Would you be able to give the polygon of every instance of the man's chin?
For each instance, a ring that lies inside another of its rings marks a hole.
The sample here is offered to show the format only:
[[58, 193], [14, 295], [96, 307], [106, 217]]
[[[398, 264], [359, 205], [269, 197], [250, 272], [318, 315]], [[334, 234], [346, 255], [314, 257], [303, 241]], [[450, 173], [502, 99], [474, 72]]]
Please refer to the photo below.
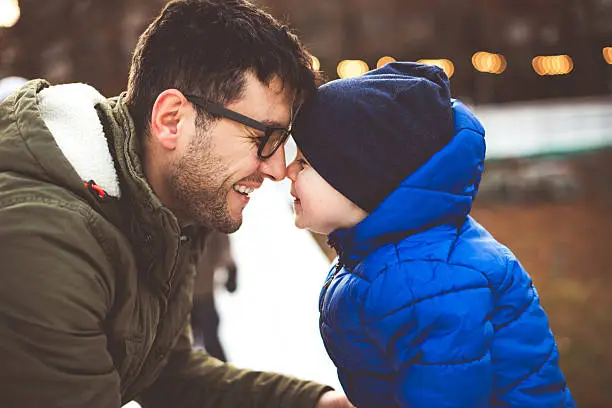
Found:
[[238, 219], [240, 220], [233, 220], [236, 221], [230, 224], [226, 224], [223, 229], [220, 229], [220, 231], [226, 234], [230, 234], [235, 232], [241, 227], [242, 223], [242, 218]]
[[228, 211], [223, 218], [220, 219], [218, 218], [207, 224], [212, 229], [223, 233], [228, 234], [235, 232], [241, 227], [242, 223], [242, 214], [236, 215], [231, 213]]
[[227, 234], [235, 232], [242, 226], [243, 218], [242, 211], [232, 211], [231, 209], [227, 211], [225, 219], [221, 222], [218, 223], [217, 228], [213, 228]]
[[231, 214], [228, 210], [222, 215], [218, 213], [215, 215], [211, 215], [200, 217], [199, 224], [213, 230], [228, 234], [232, 233], [238, 230], [242, 224], [242, 215], [241, 213], [237, 215]]
[[243, 213], [246, 203], [238, 202], [230, 198], [227, 203], [227, 228], [228, 232], [224, 231], [224, 232], [229, 233], [235, 232], [239, 229], [242, 224], [243, 220]]

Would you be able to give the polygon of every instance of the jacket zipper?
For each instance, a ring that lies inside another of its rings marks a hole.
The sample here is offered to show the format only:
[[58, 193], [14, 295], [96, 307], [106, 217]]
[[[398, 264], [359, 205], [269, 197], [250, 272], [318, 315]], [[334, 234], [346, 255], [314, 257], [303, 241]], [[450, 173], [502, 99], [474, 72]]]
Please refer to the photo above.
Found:
[[340, 250], [338, 245], [334, 239], [329, 237], [327, 242], [329, 246], [335, 250], [338, 255], [338, 261], [335, 267], [335, 270], [332, 275], [328, 278], [324, 284], [320, 298], [319, 304], [320, 320], [320, 327], [322, 323], [322, 314], [325, 297], [329, 287], [334, 278], [343, 267], [345, 265], [342, 261], [342, 254]]
[[335, 267], [335, 271], [333, 273], [326, 281], [323, 287], [322, 292], [320, 297], [319, 306], [320, 317], [319, 324], [321, 327], [322, 323], [322, 319], [323, 307], [326, 294], [333, 280], [341, 269], [345, 266], [344, 265], [342, 261], [338, 260], [338, 262]]
[[185, 259], [182, 253], [184, 250], [184, 246], [190, 242], [190, 236], [181, 234], [180, 236], [179, 243], [174, 259], [173, 264], [169, 278], [168, 283], [168, 294], [167, 292], [168, 299], [171, 297], [173, 288], [173, 283], [177, 268], [178, 268], [179, 259]]

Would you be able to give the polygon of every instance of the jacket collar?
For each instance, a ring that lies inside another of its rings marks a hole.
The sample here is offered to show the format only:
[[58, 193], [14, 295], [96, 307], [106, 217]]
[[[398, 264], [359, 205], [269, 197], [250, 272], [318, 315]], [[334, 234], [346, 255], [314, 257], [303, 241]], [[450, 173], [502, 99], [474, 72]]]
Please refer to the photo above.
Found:
[[452, 140], [419, 169], [408, 177], [367, 217], [354, 227], [347, 229], [334, 231], [329, 237], [329, 243], [340, 254], [340, 261], [348, 265], [357, 263], [375, 249], [388, 243], [395, 242], [433, 227], [444, 225], [461, 225], [470, 211], [480, 182], [484, 165], [485, 150], [484, 129], [472, 113], [461, 102], [454, 100], [453, 104], [454, 122], [454, 135]]
[[79, 83], [52, 86], [42, 89], [37, 96], [41, 117], [65, 157], [83, 181], [94, 180], [110, 197], [122, 198], [122, 192], [127, 195], [126, 199], [142, 202], [145, 208], [158, 210], [163, 209], [167, 211], [152, 190], [145, 177], [139, 153], [141, 151], [133, 122], [124, 101], [124, 94], [116, 98], [107, 99], [91, 86]]
[[77, 83], [52, 86], [41, 90], [38, 95], [40, 113], [43, 120], [61, 151], [83, 181], [95, 180], [96, 184], [103, 188], [109, 196], [120, 197], [121, 193], [118, 178], [101, 122], [94, 106], [106, 100], [99, 92], [89, 85]]
[[[134, 125], [125, 102], [125, 94], [115, 98], [106, 99], [90, 86], [79, 84], [72, 84], [48, 87], [39, 96], [41, 115], [61, 151], [82, 181], [94, 180], [113, 199], [95, 204], [128, 238], [136, 255], [136, 260], [140, 271], [157, 271], [157, 278], [167, 293], [170, 288], [170, 282], [181, 240], [181, 231], [177, 219], [160, 201], [154, 193], [145, 177], [139, 153], [141, 149]], [[200, 228], [188, 234], [198, 238], [206, 232]]]

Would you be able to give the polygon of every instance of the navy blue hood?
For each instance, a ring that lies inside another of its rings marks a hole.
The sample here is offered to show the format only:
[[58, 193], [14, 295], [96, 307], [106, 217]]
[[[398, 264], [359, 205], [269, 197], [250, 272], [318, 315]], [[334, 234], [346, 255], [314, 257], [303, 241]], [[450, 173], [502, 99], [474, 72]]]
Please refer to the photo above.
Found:
[[484, 128], [470, 110], [458, 100], [453, 100], [452, 105], [454, 119], [454, 135], [448, 144], [439, 151], [427, 162], [403, 181], [369, 216], [352, 228], [334, 231], [329, 237], [329, 242], [341, 255], [341, 261], [348, 264], [356, 262], [378, 247], [441, 224], [455, 224], [459, 227], [471, 210], [473, 201], [477, 192], [484, 167], [485, 151]]

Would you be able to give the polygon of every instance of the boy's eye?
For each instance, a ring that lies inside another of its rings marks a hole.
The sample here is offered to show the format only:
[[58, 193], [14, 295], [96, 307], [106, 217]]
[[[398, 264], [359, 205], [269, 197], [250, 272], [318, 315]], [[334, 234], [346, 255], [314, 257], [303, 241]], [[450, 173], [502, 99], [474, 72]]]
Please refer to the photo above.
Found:
[[303, 168], [307, 166], [308, 166], [308, 163], [305, 159], [301, 158], [300, 158], [295, 161], [301, 166], [299, 167]]

